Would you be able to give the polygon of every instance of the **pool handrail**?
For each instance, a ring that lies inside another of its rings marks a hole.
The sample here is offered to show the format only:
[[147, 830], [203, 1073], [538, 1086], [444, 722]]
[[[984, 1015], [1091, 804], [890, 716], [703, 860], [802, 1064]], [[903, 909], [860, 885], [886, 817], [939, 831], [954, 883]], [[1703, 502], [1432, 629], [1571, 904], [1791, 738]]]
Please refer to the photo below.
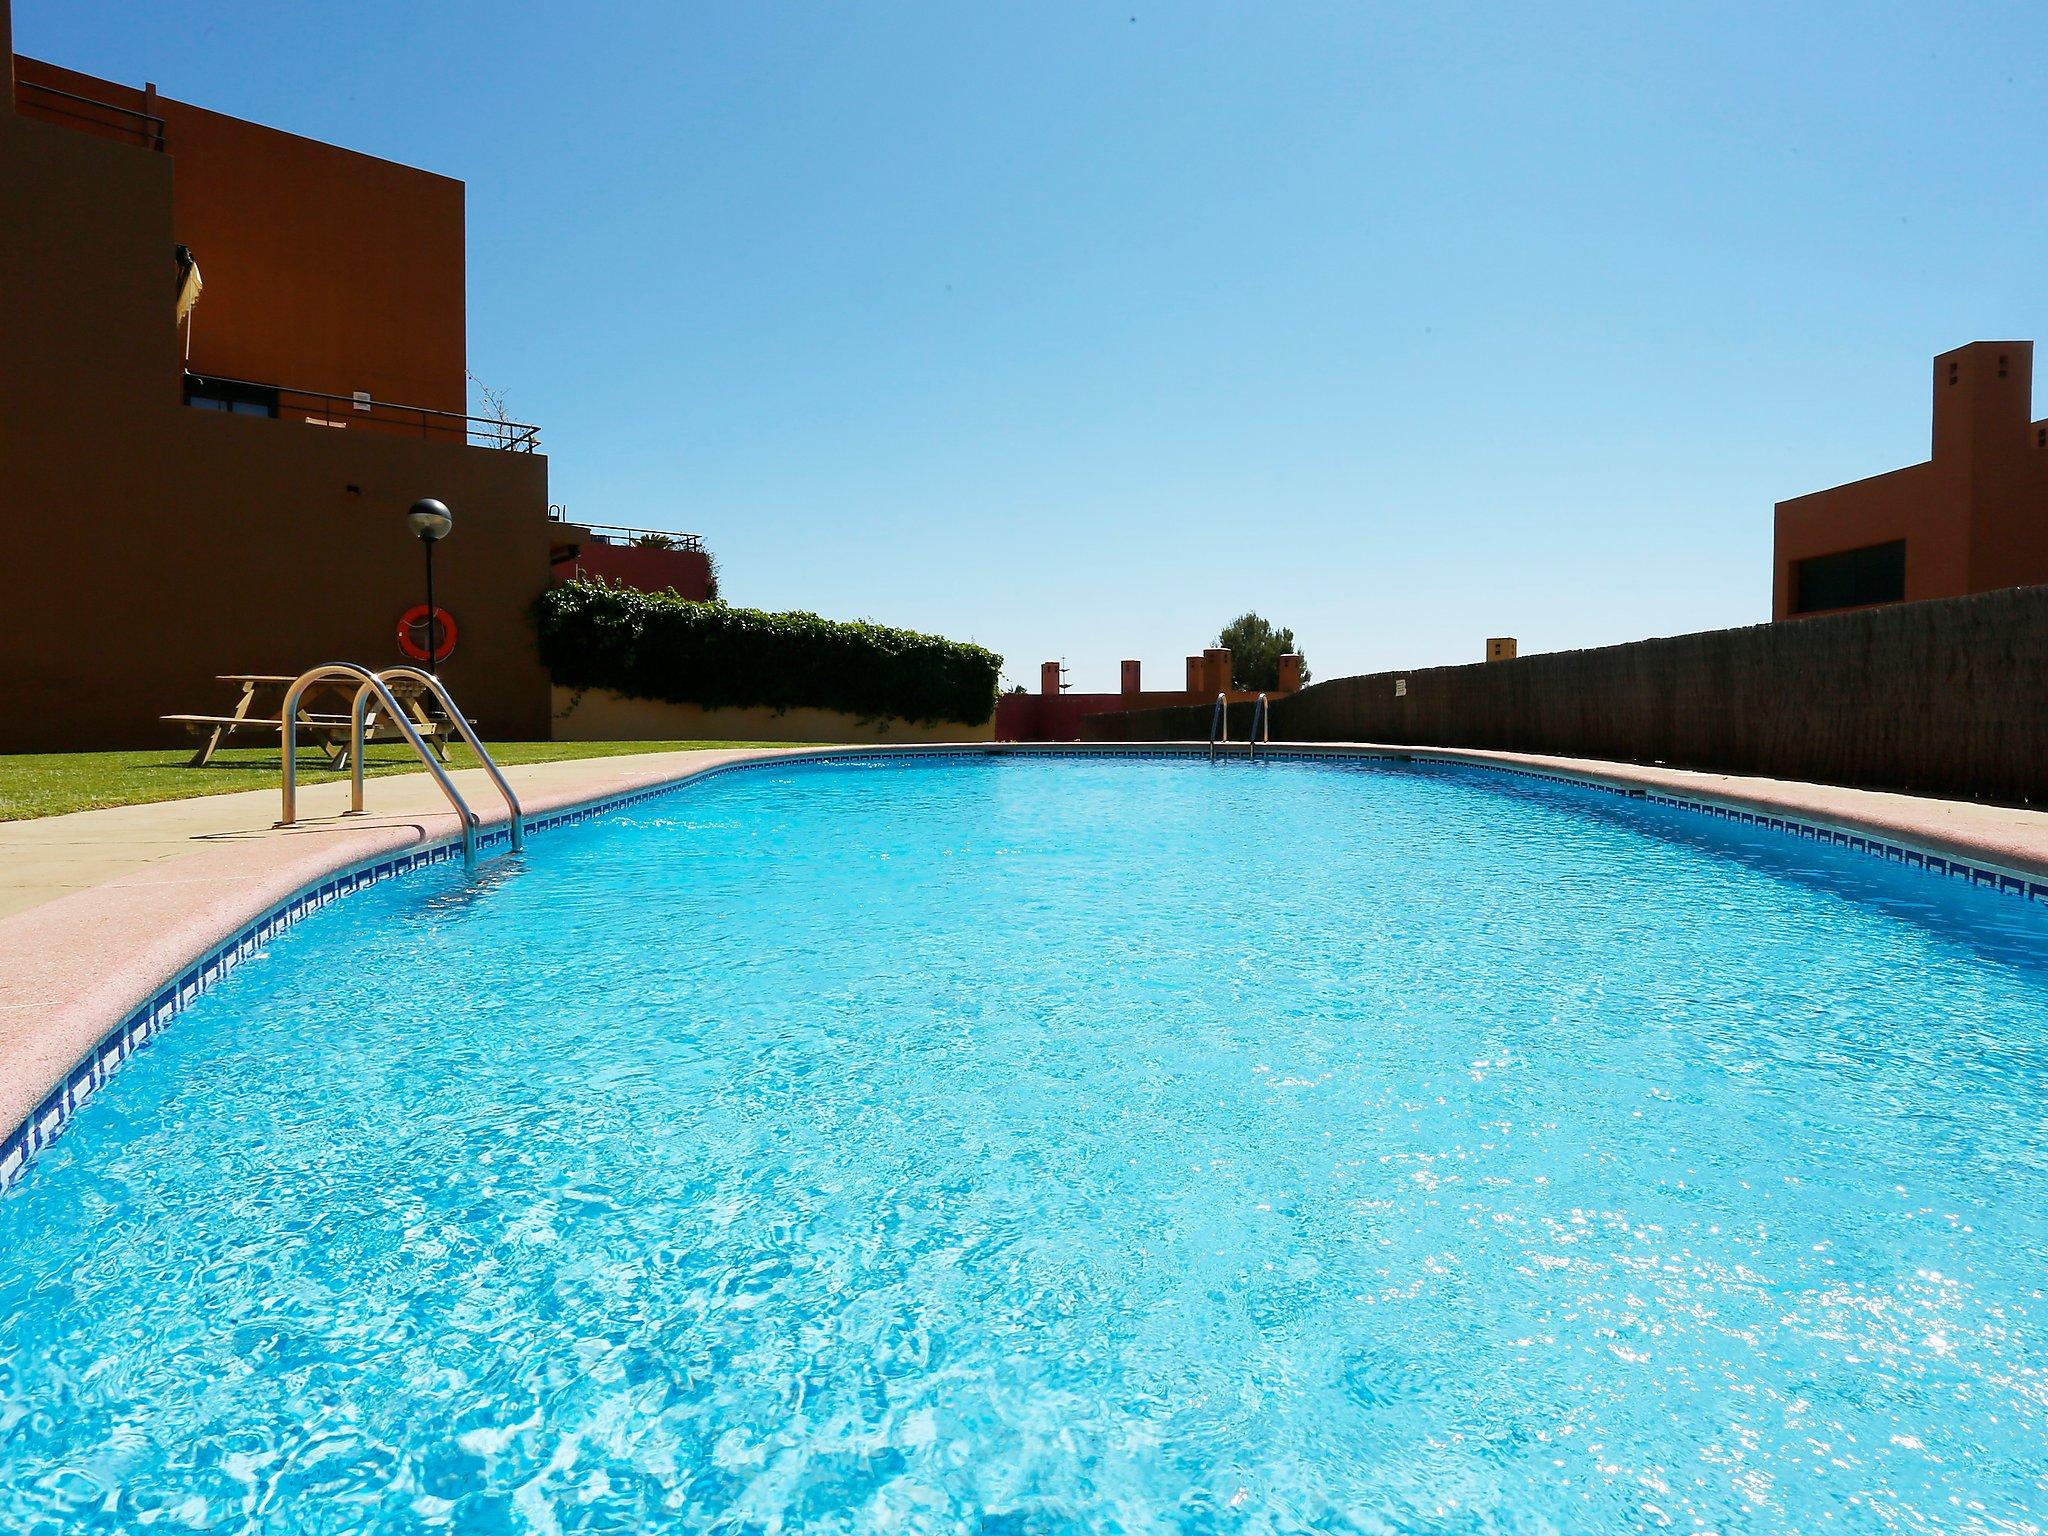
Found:
[[1209, 755], [1212, 762], [1216, 759], [1219, 740], [1226, 748], [1228, 744], [1228, 697], [1226, 692], [1219, 692], [1214, 706], [1209, 741]]
[[[329, 663], [314, 667], [301, 674], [288, 686], [281, 708], [281, 765], [283, 802], [280, 826], [293, 825], [296, 820], [296, 733], [299, 703], [306, 690], [317, 682], [348, 679], [360, 682], [372, 676], [368, 668], [352, 663]], [[364, 787], [359, 743], [352, 740], [346, 753], [351, 766], [351, 813], [361, 813], [364, 808]]]
[[[325, 663], [304, 672], [288, 687], [281, 711], [281, 768], [282, 812], [278, 827], [292, 826], [296, 821], [296, 732], [300, 700], [307, 689], [317, 682], [351, 679], [359, 684], [358, 700], [368, 691], [374, 693], [417, 756], [432, 774], [457, 814], [462, 827], [466, 864], [475, 866], [477, 818], [444, 768], [433, 755], [385, 683], [367, 667], [351, 663]], [[364, 811], [364, 709], [356, 710], [350, 748], [351, 774], [351, 815]]]
[[1262, 739], [1270, 746], [1270, 719], [1267, 693], [1260, 692], [1255, 700], [1251, 725], [1248, 734], [1248, 759], [1255, 759], [1257, 743]]
[[[523, 850], [523, 809], [513, 789], [444, 684], [437, 676], [417, 667], [401, 665], [389, 668], [377, 675], [386, 685], [398, 677], [420, 686], [432, 694], [443, 710], [449, 722], [476, 755], [506, 803], [509, 815], [510, 845], [514, 853]], [[353, 713], [354, 737], [359, 744], [364, 738], [367, 711], [372, 695], [367, 682], [357, 692]]]

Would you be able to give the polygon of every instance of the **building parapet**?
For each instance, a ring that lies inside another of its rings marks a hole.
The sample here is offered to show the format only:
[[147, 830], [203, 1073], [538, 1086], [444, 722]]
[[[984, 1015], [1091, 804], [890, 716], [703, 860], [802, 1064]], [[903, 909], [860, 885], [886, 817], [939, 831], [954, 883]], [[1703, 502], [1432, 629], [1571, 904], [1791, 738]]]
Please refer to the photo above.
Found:
[[238, 414], [297, 420], [338, 430], [355, 426], [511, 452], [539, 452], [539, 427], [491, 417], [480, 417], [373, 399], [363, 391], [349, 396], [188, 372], [183, 379], [186, 405]]
[[166, 147], [166, 118], [148, 110], [138, 110], [24, 79], [16, 82], [16, 107], [20, 115], [114, 137], [161, 153]]
[[632, 547], [693, 552], [701, 552], [704, 547], [702, 538], [699, 534], [617, 525], [604, 525], [581, 523], [567, 517], [557, 508], [550, 508], [550, 520], [579, 528], [587, 534], [586, 542], [619, 547]]

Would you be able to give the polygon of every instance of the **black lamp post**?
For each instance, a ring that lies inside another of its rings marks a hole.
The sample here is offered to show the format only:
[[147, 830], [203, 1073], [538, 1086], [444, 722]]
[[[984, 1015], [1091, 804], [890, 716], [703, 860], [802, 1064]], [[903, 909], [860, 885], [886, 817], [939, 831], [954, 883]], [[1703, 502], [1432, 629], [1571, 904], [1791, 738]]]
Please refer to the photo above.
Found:
[[414, 503], [407, 513], [408, 528], [421, 540], [425, 554], [426, 600], [426, 653], [429, 672], [437, 675], [438, 627], [433, 588], [433, 552], [435, 544], [452, 530], [452, 515], [447, 507], [437, 500], [423, 499]]

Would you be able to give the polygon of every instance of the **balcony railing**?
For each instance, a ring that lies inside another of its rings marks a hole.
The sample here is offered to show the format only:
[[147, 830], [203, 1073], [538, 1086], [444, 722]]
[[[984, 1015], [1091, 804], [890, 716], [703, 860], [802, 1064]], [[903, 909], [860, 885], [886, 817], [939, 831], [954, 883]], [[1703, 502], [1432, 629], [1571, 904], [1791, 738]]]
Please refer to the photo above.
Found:
[[512, 452], [539, 452], [538, 426], [374, 400], [362, 395], [345, 396], [188, 372], [184, 379], [186, 404], [241, 414], [263, 415], [341, 430], [356, 429], [389, 435], [395, 434]]
[[590, 535], [589, 542], [603, 545], [659, 548], [677, 551], [701, 552], [704, 546], [700, 535], [663, 530], [611, 525], [586, 524], [569, 517], [561, 507], [550, 507], [550, 520], [586, 529]]
[[16, 103], [25, 116], [58, 120], [65, 125], [94, 130], [161, 152], [165, 147], [165, 120], [160, 116], [123, 107], [26, 80], [16, 81]]

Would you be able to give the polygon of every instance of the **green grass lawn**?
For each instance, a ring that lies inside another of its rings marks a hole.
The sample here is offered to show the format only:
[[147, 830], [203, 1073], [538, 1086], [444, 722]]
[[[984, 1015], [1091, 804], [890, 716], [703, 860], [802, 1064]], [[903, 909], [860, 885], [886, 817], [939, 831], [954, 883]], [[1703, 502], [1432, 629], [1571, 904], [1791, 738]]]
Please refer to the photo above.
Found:
[[[274, 747], [222, 749], [204, 769], [187, 766], [192, 748], [86, 753], [0, 755], [0, 821], [21, 820], [82, 810], [278, 787], [280, 754]], [[671, 751], [772, 744], [712, 741], [619, 741], [611, 742], [515, 742], [487, 744], [496, 762], [503, 765]], [[404, 744], [370, 748], [366, 769], [371, 777], [424, 771]], [[298, 757], [300, 783], [318, 783], [347, 777], [328, 768], [325, 752], [303, 747]], [[477, 767], [475, 755], [459, 744], [451, 750], [451, 768]]]

